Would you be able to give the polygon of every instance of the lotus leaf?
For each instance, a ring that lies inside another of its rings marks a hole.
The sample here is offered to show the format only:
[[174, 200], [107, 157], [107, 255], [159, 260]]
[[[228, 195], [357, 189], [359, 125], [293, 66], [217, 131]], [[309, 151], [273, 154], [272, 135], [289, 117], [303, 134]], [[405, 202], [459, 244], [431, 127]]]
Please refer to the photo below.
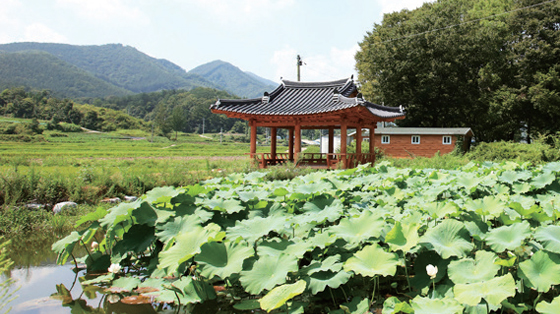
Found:
[[313, 249], [313, 246], [306, 241], [297, 238], [289, 240], [275, 238], [270, 240], [265, 241], [259, 244], [257, 251], [259, 256], [269, 255], [270, 256], [279, 256], [280, 254], [284, 254], [291, 255], [297, 257], [303, 256], [305, 252]]
[[98, 207], [95, 212], [91, 212], [83, 216], [76, 222], [74, 227], [76, 228], [87, 222], [96, 222], [101, 219], [106, 215], [108, 211], [104, 208], [102, 207]]
[[463, 223], [453, 219], [446, 219], [434, 228], [428, 230], [424, 236], [420, 238], [420, 243], [426, 243], [432, 246], [436, 252], [442, 256], [442, 258], [446, 259], [452, 256], [463, 257], [475, 247], [470, 241], [470, 238], [468, 232], [464, 227]]
[[358, 243], [363, 242], [371, 238], [376, 238], [381, 236], [385, 223], [381, 216], [375, 215], [368, 210], [361, 215], [357, 217], [344, 218], [340, 220], [339, 224], [330, 228], [329, 227], [330, 232], [350, 243]]
[[441, 203], [443, 202], [431, 202], [429, 203], [424, 205], [424, 210], [425, 210], [429, 213], [431, 217], [436, 218], [442, 218], [450, 216], [455, 216], [458, 212], [459, 208], [458, 207], [455, 203], [451, 202]]
[[251, 310], [260, 309], [260, 300], [256, 299], [252, 299], [248, 300], [245, 300], [240, 302], [233, 305], [234, 308], [238, 310], [245, 310], [243, 311]]
[[442, 314], [454, 314], [463, 312], [463, 306], [454, 299], [449, 297], [441, 299], [434, 299], [417, 296], [410, 302], [415, 314], [431, 314], [435, 313]]
[[241, 238], [250, 243], [252, 243], [263, 236], [267, 235], [271, 231], [278, 231], [284, 228], [284, 224], [286, 221], [286, 217], [278, 215], [275, 215], [264, 218], [260, 217], [253, 217], [253, 218], [241, 221], [237, 221], [234, 227], [228, 228], [226, 233], [228, 238], [231, 240], [235, 240]]
[[560, 297], [556, 297], [550, 303], [545, 301], [542, 301], [537, 304], [536, 309], [539, 313], [548, 314], [558, 314], [560, 307]]
[[368, 314], [369, 312], [369, 300], [367, 299], [361, 299], [358, 297], [354, 297], [350, 303], [344, 303], [340, 305], [340, 309], [338, 310], [332, 311], [328, 313], [330, 314]]
[[250, 190], [246, 191], [236, 191], [237, 195], [238, 195], [240, 200], [244, 202], [248, 202], [253, 200], [257, 200], [264, 199], [268, 198], [269, 194], [267, 191], [259, 190]]
[[492, 218], [499, 217], [506, 207], [504, 203], [497, 197], [493, 196], [486, 196], [482, 199], [468, 200], [465, 204], [465, 208], [469, 211], [473, 211], [482, 216], [488, 218]]
[[539, 241], [544, 245], [544, 249], [550, 252], [556, 253], [560, 253], [560, 226], [551, 225], [544, 227], [540, 227], [535, 231], [534, 235], [535, 239]]
[[388, 314], [409, 313], [414, 313], [414, 311], [410, 305], [406, 302], [401, 302], [398, 298], [394, 297], [390, 297], [384, 301], [383, 305], [382, 314]]
[[151, 190], [147, 192], [142, 199], [149, 204], [168, 203], [170, 202], [172, 198], [184, 192], [186, 190], [183, 188], [177, 188], [170, 186], [165, 187], [158, 187]]
[[193, 257], [197, 254], [201, 252], [201, 246], [206, 242], [220, 240], [224, 237], [220, 231], [220, 227], [213, 224], [211, 224], [203, 228], [199, 227], [194, 228], [190, 231], [181, 233], [176, 236], [176, 241], [172, 247], [167, 250], [162, 251], [159, 255], [159, 263], [158, 268], [167, 269], [167, 274], [173, 274], [181, 264]]
[[76, 231], [73, 231], [71, 234], [53, 244], [51, 249], [58, 254], [57, 260], [57, 264], [64, 265], [70, 256], [73, 250], [75, 245], [80, 241], [82, 235]]
[[141, 282], [142, 281], [138, 278], [130, 277], [122, 277], [117, 279], [112, 282], [112, 287], [116, 287], [121, 288], [125, 291], [130, 292], [136, 288]]
[[280, 307], [286, 303], [286, 302], [294, 297], [303, 293], [306, 287], [306, 283], [304, 280], [300, 280], [295, 283], [279, 286], [273, 289], [263, 297], [260, 301], [261, 308], [269, 312]]
[[236, 213], [241, 211], [245, 209], [238, 200], [227, 200], [216, 198], [206, 199], [199, 203], [200, 204], [205, 206], [212, 210], [215, 210], [225, 212], [229, 214]]
[[201, 275], [210, 279], [217, 275], [220, 279], [225, 279], [235, 273], [239, 273], [242, 269], [243, 263], [246, 259], [254, 255], [254, 249], [251, 247], [243, 243], [238, 244], [226, 241], [225, 243], [211, 242], [202, 245], [200, 254], [196, 255], [195, 260], [202, 268]]
[[309, 275], [322, 271], [330, 271], [337, 272], [341, 270], [343, 265], [340, 261], [341, 256], [337, 254], [337, 255], [330, 256], [322, 261], [314, 261], [309, 265], [302, 268], [302, 273]]
[[399, 263], [397, 255], [393, 253], [384, 252], [383, 248], [376, 244], [366, 246], [361, 250], [357, 252], [344, 263], [343, 269], [346, 271], [352, 271], [357, 274], [370, 277], [373, 277], [377, 275], [388, 276], [394, 275], [396, 271], [396, 267]]
[[385, 242], [388, 243], [393, 251], [400, 250], [405, 253], [407, 253], [411, 249], [418, 244], [419, 236], [417, 231], [419, 227], [416, 223], [406, 224], [402, 224], [397, 220], [392, 229], [385, 236]]
[[108, 212], [103, 218], [99, 220], [101, 226], [105, 227], [114, 226], [121, 222], [131, 218], [132, 211], [142, 205], [142, 200], [137, 200], [137, 201], [129, 203], [124, 202], [108, 210]]
[[120, 252], [124, 255], [128, 252], [133, 251], [131, 252], [139, 253], [143, 252], [151, 246], [155, 240], [154, 231], [154, 227], [150, 227], [146, 225], [133, 225], [124, 235], [122, 241], [119, 241], [113, 250], [113, 253]]
[[347, 272], [342, 270], [340, 271], [318, 271], [313, 273], [305, 279], [308, 282], [309, 288], [313, 294], [324, 291], [327, 286], [331, 288], [336, 289], [342, 285], [347, 283], [350, 278], [352, 277], [352, 273]]
[[464, 175], [458, 177], [456, 183], [460, 186], [464, 187], [469, 193], [469, 194], [475, 191], [482, 180], [483, 179], [478, 177], [474, 174], [465, 173]]
[[259, 258], [253, 265], [252, 269], [241, 271], [240, 280], [244, 288], [250, 293], [255, 295], [259, 294], [264, 290], [271, 290], [276, 286], [286, 282], [286, 277], [289, 272], [296, 272], [298, 269], [297, 259], [295, 257], [287, 255], [280, 255], [279, 257], [265, 256]]
[[515, 296], [516, 290], [515, 281], [510, 273], [506, 275], [501, 277], [497, 277], [487, 281], [468, 284], [456, 284], [453, 289], [455, 295], [455, 299], [464, 304], [474, 306], [480, 303], [482, 298], [490, 305], [495, 306], [500, 305], [502, 301], [509, 297]]
[[547, 292], [550, 290], [551, 286], [560, 284], [560, 257], [555, 254], [540, 250], [533, 254], [530, 259], [520, 263], [519, 266], [519, 276], [525, 279], [524, 282], [526, 286], [541, 292]]
[[199, 216], [193, 215], [187, 215], [189, 216], [177, 217], [173, 220], [169, 221], [163, 225], [157, 226], [157, 229], [160, 230], [156, 235], [162, 242], [167, 242], [175, 236], [183, 232], [187, 232], [197, 227], [201, 227], [201, 220]]
[[509, 226], [504, 226], [494, 229], [490, 230], [485, 236], [485, 240], [492, 249], [493, 250], [498, 253], [502, 252], [506, 250], [513, 250], [518, 247], [522, 245], [524, 240], [531, 235], [530, 224], [526, 221]]
[[[443, 279], [446, 276], [447, 272], [448, 265], [450, 261], [449, 259], [442, 259], [440, 255], [433, 251], [422, 251], [417, 257], [414, 262], [414, 276], [410, 279], [410, 283], [415, 289], [420, 290], [430, 286], [434, 282], [436, 283]], [[429, 277], [427, 273], [426, 268], [430, 264], [437, 267], [438, 271], [436, 276], [433, 280]]]
[[208, 283], [186, 276], [172, 283], [172, 287], [178, 289], [179, 294], [181, 297], [181, 303], [198, 303], [202, 302], [206, 300], [211, 300], [216, 298], [215, 290]]
[[542, 173], [533, 178], [530, 183], [535, 189], [541, 189], [551, 184], [556, 178], [555, 174], [549, 173]]
[[475, 259], [465, 258], [459, 260], [451, 261], [448, 267], [448, 274], [450, 279], [456, 284], [463, 284], [474, 283], [491, 280], [496, 275], [500, 268], [500, 266], [494, 263], [498, 256], [494, 253], [485, 251], [477, 251]]

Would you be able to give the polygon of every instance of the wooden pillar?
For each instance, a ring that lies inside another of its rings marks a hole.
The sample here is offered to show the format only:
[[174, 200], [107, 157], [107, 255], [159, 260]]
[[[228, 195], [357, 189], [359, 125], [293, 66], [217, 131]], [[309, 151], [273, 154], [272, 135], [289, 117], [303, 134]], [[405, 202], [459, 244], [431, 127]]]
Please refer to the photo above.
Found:
[[342, 155], [343, 153], [341, 160], [342, 164], [342, 168], [345, 169], [347, 168], [346, 162], [347, 146], [347, 125], [346, 123], [342, 123], [341, 126], [341, 146], [340, 151]]
[[295, 132], [295, 159], [297, 160], [301, 152], [301, 126], [298, 121], [297, 123], [296, 121]]
[[294, 130], [293, 128], [289, 128], [289, 160], [293, 161], [294, 159]]
[[251, 120], [250, 123], [250, 152], [251, 154], [255, 154], [256, 153], [257, 143], [257, 125], [255, 121], [256, 120]]
[[277, 141], [277, 128], [275, 127], [271, 127], [271, 133], [270, 131], [271, 141], [271, 157], [272, 159], [276, 159]]
[[356, 152], [357, 154], [361, 154], [362, 152], [362, 129], [361, 125], [356, 128]]
[[328, 153], [334, 153], [334, 128], [330, 127], [328, 130]]
[[375, 164], [375, 129], [376, 128], [373, 127], [369, 128], [369, 153], [372, 154], [371, 160], [373, 164], [374, 162]]

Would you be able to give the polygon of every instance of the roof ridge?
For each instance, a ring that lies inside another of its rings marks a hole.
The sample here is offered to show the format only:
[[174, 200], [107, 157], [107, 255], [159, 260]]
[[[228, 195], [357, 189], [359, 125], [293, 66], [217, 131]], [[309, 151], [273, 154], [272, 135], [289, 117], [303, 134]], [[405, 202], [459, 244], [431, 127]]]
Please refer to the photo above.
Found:
[[296, 88], [309, 88], [332, 87], [341, 87], [345, 85], [352, 78], [348, 78], [346, 79], [341, 79], [332, 81], [318, 82], [302, 82], [296, 81], [282, 80], [282, 84], [287, 87]]

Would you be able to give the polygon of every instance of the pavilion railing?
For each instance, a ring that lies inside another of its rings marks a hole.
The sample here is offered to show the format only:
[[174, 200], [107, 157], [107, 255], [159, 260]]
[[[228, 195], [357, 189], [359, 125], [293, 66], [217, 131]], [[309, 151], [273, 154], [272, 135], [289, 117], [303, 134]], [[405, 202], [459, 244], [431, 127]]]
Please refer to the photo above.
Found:
[[272, 166], [282, 164], [284, 164], [289, 161], [289, 154], [287, 153], [276, 153], [274, 157], [271, 153], [249, 153], [250, 157], [258, 164], [260, 168], [267, 168], [267, 166]]
[[339, 153], [328, 153], [327, 156], [327, 164], [328, 168], [332, 169], [337, 168], [342, 168], [346, 169], [353, 168], [361, 164], [370, 163], [374, 164], [375, 160], [375, 153], [349, 153], [345, 154]]
[[[365, 153], [349, 153], [345, 154], [339, 153], [302, 153], [300, 159], [298, 159], [297, 164], [301, 166], [324, 167], [331, 169], [342, 168], [348, 169], [349, 168], [353, 168], [361, 164], [370, 163], [375, 163], [375, 154]], [[276, 153], [274, 157], [271, 153], [252, 153], [254, 154], [249, 154], [254, 161], [258, 164], [260, 168], [266, 168], [269, 166], [284, 164], [290, 161], [288, 153]]]

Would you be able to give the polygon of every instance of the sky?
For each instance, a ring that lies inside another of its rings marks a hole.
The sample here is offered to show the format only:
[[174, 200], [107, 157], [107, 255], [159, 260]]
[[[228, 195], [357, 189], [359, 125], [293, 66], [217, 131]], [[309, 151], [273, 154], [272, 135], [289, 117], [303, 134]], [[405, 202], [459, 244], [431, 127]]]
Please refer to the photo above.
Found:
[[376, 23], [380, 24], [384, 13], [416, 8], [431, 0], [0, 0], [0, 43], [25, 42], [39, 42], [62, 43], [77, 45], [100, 45], [118, 43], [135, 48], [155, 58], [169, 60], [188, 71], [202, 64], [216, 60], [226, 61], [240, 68], [276, 82], [282, 79], [297, 80], [296, 57], [300, 55], [304, 63], [301, 69], [301, 81], [327, 81], [341, 79], [356, 75], [354, 55], [359, 48], [359, 44]]

